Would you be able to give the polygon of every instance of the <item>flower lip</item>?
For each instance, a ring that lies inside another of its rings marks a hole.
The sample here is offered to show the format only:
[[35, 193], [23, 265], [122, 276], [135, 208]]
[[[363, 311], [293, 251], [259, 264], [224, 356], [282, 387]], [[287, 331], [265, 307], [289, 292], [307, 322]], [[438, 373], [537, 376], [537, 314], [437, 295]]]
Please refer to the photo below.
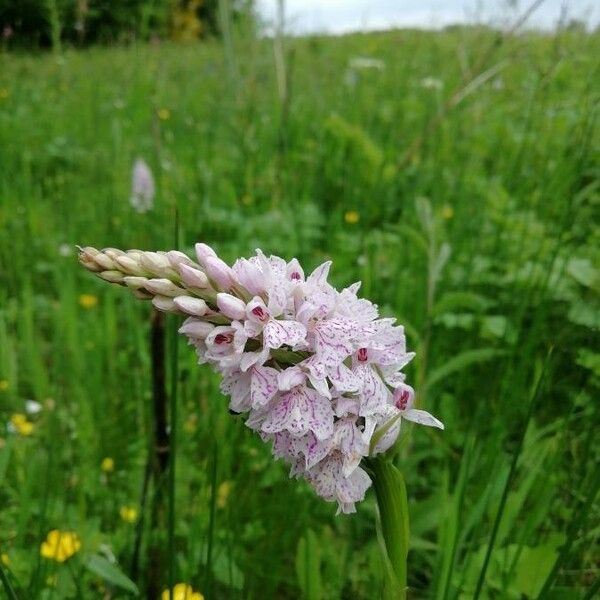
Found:
[[406, 410], [408, 406], [410, 399], [411, 395], [409, 389], [402, 389], [398, 395], [397, 393], [397, 397], [395, 401], [395, 406], [400, 410]]
[[255, 306], [251, 311], [253, 315], [255, 315], [259, 320], [264, 321], [268, 319], [268, 316], [264, 309], [260, 306]]

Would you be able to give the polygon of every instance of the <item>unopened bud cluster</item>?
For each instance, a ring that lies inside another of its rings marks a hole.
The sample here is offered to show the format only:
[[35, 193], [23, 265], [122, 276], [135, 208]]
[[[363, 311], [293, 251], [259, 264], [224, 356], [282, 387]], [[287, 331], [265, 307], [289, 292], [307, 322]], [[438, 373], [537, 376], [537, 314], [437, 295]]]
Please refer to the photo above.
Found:
[[81, 248], [79, 258], [82, 265], [107, 281], [129, 287], [136, 297], [151, 300], [156, 309], [188, 316], [179, 331], [195, 346], [200, 363], [209, 362], [222, 376], [221, 391], [230, 397], [230, 411], [249, 415], [245, 423], [272, 445], [274, 456], [291, 463], [291, 475], [304, 477], [325, 500], [338, 502], [340, 512], [354, 512], [354, 503], [362, 499], [372, 481], [360, 465], [363, 458], [388, 450], [398, 438], [402, 419], [437, 427], [444, 426], [429, 413], [413, 408], [414, 393], [401, 370], [415, 355], [406, 351], [404, 330], [391, 319], [379, 319], [377, 307], [368, 300], [358, 298], [359, 283], [337, 292], [327, 281], [330, 261], [316, 268], [307, 278], [296, 258], [288, 262], [277, 256], [266, 257], [259, 249], [254, 257], [238, 260], [230, 267], [206, 244], [196, 244], [197, 263], [181, 252], [147, 252], [136, 250]]

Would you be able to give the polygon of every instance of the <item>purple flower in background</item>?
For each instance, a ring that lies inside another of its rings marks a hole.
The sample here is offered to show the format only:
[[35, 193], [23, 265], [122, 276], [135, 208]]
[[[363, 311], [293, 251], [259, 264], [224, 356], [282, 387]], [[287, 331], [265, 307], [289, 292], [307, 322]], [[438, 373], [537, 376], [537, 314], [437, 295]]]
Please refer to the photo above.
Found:
[[130, 200], [132, 206], [138, 213], [144, 213], [152, 209], [154, 200], [155, 190], [154, 178], [150, 169], [146, 162], [139, 157], [135, 162], [132, 171], [132, 190]]

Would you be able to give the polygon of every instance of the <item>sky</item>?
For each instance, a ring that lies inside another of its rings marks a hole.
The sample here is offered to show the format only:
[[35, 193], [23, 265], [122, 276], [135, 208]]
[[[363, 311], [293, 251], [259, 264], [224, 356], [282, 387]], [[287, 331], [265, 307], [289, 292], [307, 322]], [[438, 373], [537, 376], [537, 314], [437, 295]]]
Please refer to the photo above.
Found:
[[[373, 29], [386, 29], [401, 27], [439, 28], [449, 24], [464, 23], [483, 23], [505, 26], [514, 22], [532, 4], [534, 0], [284, 0], [286, 30], [293, 34], [322, 33], [340, 33]], [[565, 11], [569, 18], [576, 18], [586, 22], [592, 28], [600, 25], [600, 0], [546, 0], [527, 21], [527, 26], [542, 29], [554, 29]], [[268, 22], [274, 22], [277, 9], [277, 0], [257, 0], [260, 15]]]

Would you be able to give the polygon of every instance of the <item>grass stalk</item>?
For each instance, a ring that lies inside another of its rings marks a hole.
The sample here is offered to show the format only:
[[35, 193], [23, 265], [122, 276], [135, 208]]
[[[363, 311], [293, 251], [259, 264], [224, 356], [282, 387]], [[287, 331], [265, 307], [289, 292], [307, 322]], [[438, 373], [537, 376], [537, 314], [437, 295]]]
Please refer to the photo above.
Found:
[[482, 591], [485, 578], [503, 515], [511, 485], [516, 474], [517, 464], [523, 448], [526, 433], [530, 423], [537, 400], [541, 392], [541, 387], [550, 357], [549, 353], [543, 366], [542, 371], [537, 378], [529, 403], [527, 413], [521, 428], [508, 473], [498, 508], [493, 525], [483, 564], [478, 578], [473, 600], [478, 600]]
[[8, 600], [19, 600], [19, 599], [13, 587], [7, 574], [4, 569], [2, 562], [0, 560], [0, 580], [4, 588]]
[[[172, 319], [170, 325], [170, 415], [169, 446], [168, 499], [168, 578], [170, 595], [176, 580], [175, 541], [176, 506], [176, 465], [177, 443], [177, 413], [178, 391], [178, 325], [176, 320]], [[178, 237], [179, 221], [177, 210], [175, 216], [175, 247], [178, 248]]]

